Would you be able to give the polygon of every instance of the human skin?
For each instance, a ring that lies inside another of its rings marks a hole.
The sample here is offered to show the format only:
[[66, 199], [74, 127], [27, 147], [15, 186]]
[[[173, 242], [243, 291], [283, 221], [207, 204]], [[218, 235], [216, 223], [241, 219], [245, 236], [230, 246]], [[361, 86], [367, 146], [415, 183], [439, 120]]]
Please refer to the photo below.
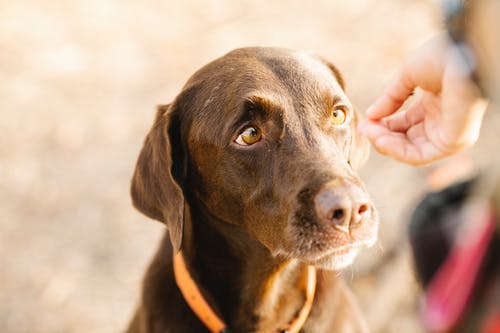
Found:
[[[477, 141], [487, 102], [480, 97], [479, 90], [470, 79], [462, 58], [455, 47], [451, 46], [446, 37], [440, 35], [431, 39], [418, 48], [412, 55], [407, 58], [393, 80], [389, 83], [381, 95], [366, 111], [367, 118], [359, 123], [358, 130], [367, 137], [378, 151], [400, 161], [414, 165], [424, 165], [448, 156], [472, 145]], [[415, 93], [416, 96], [409, 100], [408, 108], [400, 110], [401, 106]]]

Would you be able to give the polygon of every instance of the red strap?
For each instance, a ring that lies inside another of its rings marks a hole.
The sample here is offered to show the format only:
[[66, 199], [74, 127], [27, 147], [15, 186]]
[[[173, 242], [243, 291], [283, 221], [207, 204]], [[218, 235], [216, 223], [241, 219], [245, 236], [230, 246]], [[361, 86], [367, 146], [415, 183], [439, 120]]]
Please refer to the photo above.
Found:
[[445, 261], [431, 282], [427, 290], [423, 315], [424, 322], [430, 331], [447, 331], [455, 325], [464, 311], [471, 295], [488, 245], [495, 229], [495, 219], [492, 207], [488, 205], [478, 205], [474, 211], [475, 215], [467, 217], [468, 228], [462, 229], [457, 242]]

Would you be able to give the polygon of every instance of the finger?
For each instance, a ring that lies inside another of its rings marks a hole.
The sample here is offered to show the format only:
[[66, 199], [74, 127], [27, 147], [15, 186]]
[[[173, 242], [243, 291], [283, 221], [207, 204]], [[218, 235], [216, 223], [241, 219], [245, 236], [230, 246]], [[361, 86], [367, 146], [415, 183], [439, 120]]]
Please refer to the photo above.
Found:
[[[406, 156], [408, 162], [417, 165], [427, 164], [450, 155], [456, 151], [454, 151], [445, 149], [431, 140], [426, 130], [423, 122], [420, 122], [410, 128], [406, 133], [407, 144], [411, 147]], [[419, 155], [412, 156], [411, 149], [414, 149]]]
[[382, 120], [389, 129], [393, 131], [401, 132], [405, 132], [413, 126], [418, 123], [422, 122], [425, 116], [425, 110], [422, 103], [420, 99], [415, 101], [405, 110], [396, 113], [387, 117]]
[[423, 123], [419, 123], [409, 128], [406, 133], [407, 139], [415, 145], [423, 145], [426, 143], [424, 142], [429, 142], [429, 139], [424, 127]]
[[[391, 132], [388, 128], [381, 123], [365, 119], [358, 126], [358, 130], [368, 138], [375, 147], [378, 150], [382, 153], [389, 155], [392, 155], [393, 151], [394, 151], [393, 146], [385, 144], [385, 140], [382, 138], [389, 137], [396, 137], [396, 139], [390, 139], [394, 142], [398, 142], [399, 143], [402, 138], [403, 134]], [[381, 147], [380, 142], [383, 142]]]
[[423, 124], [418, 124], [415, 129], [411, 128], [409, 131], [411, 138], [404, 133], [394, 132], [390, 130], [380, 122], [376, 122], [368, 120], [365, 120], [359, 124], [359, 131], [366, 135], [376, 149], [381, 153], [389, 156], [399, 161], [415, 165], [422, 165], [427, 164], [437, 159], [442, 153], [428, 141], [423, 133]]
[[369, 107], [366, 112], [367, 117], [373, 120], [377, 120], [392, 114], [398, 110], [413, 92], [416, 86], [411, 79], [407, 68], [403, 66], [403, 68], [386, 88], [382, 96]]
[[367, 136], [374, 146], [380, 153], [391, 156], [393, 158], [404, 162], [416, 164], [416, 161], [420, 161], [421, 157], [418, 151], [407, 138], [405, 134], [391, 131], [386, 127], [380, 123], [374, 122], [369, 120], [365, 120], [360, 125], [360, 131]]
[[419, 147], [410, 142], [406, 136], [400, 135], [389, 135], [380, 137], [374, 144], [374, 145], [378, 151], [391, 157], [399, 161], [415, 165], [420, 165], [425, 164], [431, 162], [427, 157], [423, 156], [421, 151]]
[[391, 114], [397, 111], [414, 90], [418, 86], [424, 90], [437, 94], [439, 94], [441, 87], [441, 81], [443, 73], [445, 60], [445, 51], [447, 47], [447, 36], [436, 36], [425, 43], [416, 50], [405, 62], [394, 80], [388, 85], [383, 94], [367, 111], [366, 113], [369, 118], [376, 120]]
[[384, 135], [390, 134], [390, 131], [383, 123], [374, 121], [367, 119], [363, 119], [358, 125], [358, 131], [370, 139], [370, 141], [373, 141], [380, 137]]
[[401, 144], [406, 141], [405, 134], [391, 131], [385, 126], [381, 123], [368, 120], [365, 120], [358, 125], [359, 131], [366, 136], [378, 151], [384, 154], [392, 156], [395, 155], [401, 155], [402, 153], [400, 150]]

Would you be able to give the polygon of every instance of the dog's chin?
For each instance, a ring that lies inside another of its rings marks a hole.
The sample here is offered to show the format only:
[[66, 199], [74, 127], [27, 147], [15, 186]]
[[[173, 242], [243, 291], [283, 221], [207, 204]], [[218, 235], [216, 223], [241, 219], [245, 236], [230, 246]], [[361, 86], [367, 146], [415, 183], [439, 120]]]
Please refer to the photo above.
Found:
[[320, 269], [331, 270], [337, 271], [345, 268], [352, 264], [358, 253], [360, 249], [356, 247], [351, 247], [353, 248], [348, 248], [341, 251], [335, 251], [329, 254], [322, 256], [310, 263]]

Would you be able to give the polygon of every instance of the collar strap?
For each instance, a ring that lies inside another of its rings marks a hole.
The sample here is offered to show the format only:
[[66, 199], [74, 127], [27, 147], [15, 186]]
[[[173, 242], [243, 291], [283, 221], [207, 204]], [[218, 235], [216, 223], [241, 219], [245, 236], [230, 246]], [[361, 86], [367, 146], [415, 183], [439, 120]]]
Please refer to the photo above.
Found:
[[[223, 320], [216, 314], [207, 302], [189, 273], [186, 267], [182, 252], [178, 251], [173, 258], [174, 272], [176, 283], [188, 305], [202, 323], [213, 333], [225, 333], [230, 332]], [[316, 270], [314, 266], [308, 265], [307, 271], [306, 300], [301, 310], [291, 323], [285, 327], [280, 329], [279, 332], [284, 333], [298, 333], [303, 326], [309, 315], [313, 303], [316, 286]]]

